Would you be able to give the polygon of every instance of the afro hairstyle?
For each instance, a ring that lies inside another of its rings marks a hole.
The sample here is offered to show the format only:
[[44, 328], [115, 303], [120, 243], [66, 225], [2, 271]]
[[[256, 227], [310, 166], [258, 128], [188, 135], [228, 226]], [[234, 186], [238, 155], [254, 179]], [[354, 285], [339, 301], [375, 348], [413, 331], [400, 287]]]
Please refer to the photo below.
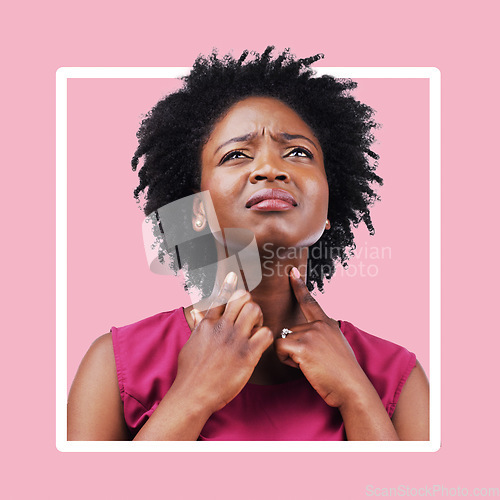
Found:
[[[273, 57], [274, 47], [269, 46], [262, 54], [246, 51], [237, 59], [230, 54], [220, 57], [215, 49], [209, 57], [199, 56], [189, 74], [182, 78], [183, 85], [181, 89], [161, 99], [145, 116], [137, 133], [139, 145], [131, 161], [134, 172], [141, 163], [138, 173], [139, 183], [133, 194], [138, 203], [140, 194], [144, 195], [143, 211], [148, 215], [169, 203], [199, 191], [201, 178], [201, 152], [215, 125], [234, 104], [248, 97], [263, 96], [280, 100], [296, 112], [311, 128], [320, 144], [324, 155], [324, 165], [329, 186], [329, 200], [328, 217], [332, 225], [310, 249], [307, 266], [307, 285], [310, 292], [316, 287], [323, 293], [325, 277], [330, 280], [338, 263], [345, 267], [355, 248], [353, 229], [363, 222], [372, 235], [374, 231], [369, 208], [379, 198], [375, 190], [377, 184], [382, 186], [382, 180], [375, 172], [379, 156], [371, 150], [374, 139], [373, 130], [379, 126], [373, 119], [374, 111], [350, 95], [357, 84], [349, 79], [341, 79], [330, 76], [316, 77], [310, 66], [324, 56], [320, 54], [304, 59], [297, 59], [288, 49]], [[209, 293], [210, 286], [201, 288]]]

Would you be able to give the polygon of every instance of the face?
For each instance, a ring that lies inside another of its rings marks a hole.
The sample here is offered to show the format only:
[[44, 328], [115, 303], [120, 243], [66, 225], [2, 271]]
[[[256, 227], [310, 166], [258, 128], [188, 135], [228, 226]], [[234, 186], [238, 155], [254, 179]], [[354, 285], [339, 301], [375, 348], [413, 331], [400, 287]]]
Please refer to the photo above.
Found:
[[201, 191], [209, 190], [220, 225], [227, 228], [235, 227], [251, 229], [254, 233], [259, 247], [268, 242], [285, 247], [310, 246], [320, 238], [325, 228], [328, 206], [328, 188], [321, 146], [308, 125], [290, 107], [275, 99], [264, 97], [251, 97], [238, 102], [215, 126], [202, 152]]

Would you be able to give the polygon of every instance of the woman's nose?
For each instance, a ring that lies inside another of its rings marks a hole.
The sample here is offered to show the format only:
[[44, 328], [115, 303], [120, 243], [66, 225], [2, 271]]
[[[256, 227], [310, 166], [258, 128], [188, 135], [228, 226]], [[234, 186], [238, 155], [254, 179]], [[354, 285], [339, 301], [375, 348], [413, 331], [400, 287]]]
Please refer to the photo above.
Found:
[[278, 180], [282, 181], [286, 183], [290, 182], [290, 177], [288, 173], [282, 166], [279, 161], [273, 161], [267, 157], [261, 160], [256, 167], [252, 172], [250, 176], [250, 182], [255, 184], [259, 181], [266, 180], [264, 181], [272, 182]]

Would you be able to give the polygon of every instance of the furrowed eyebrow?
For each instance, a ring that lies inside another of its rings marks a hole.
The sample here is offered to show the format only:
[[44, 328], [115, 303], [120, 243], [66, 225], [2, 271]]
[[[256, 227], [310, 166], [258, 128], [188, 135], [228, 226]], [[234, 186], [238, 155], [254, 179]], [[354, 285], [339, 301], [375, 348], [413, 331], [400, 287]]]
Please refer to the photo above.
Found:
[[[251, 140], [256, 137], [257, 133], [250, 133], [242, 136], [232, 138], [222, 144], [216, 149], [215, 153], [217, 153], [220, 149], [229, 144], [240, 142], [246, 142]], [[319, 150], [318, 146], [312, 140], [305, 136], [298, 134], [290, 134], [282, 132], [277, 135], [281, 138], [287, 141], [290, 141], [296, 139], [303, 139], [307, 141], [311, 144], [318, 150]]]
[[250, 140], [256, 136], [258, 134], [254, 133], [250, 133], [245, 135], [237, 137], [232, 138], [222, 144], [216, 149], [215, 153], [217, 153], [220, 149], [229, 144], [233, 143], [242, 142], [246, 142]]
[[280, 136], [284, 139], [288, 141], [290, 141], [296, 139], [303, 139], [307, 141], [313, 145], [317, 150], [319, 150], [318, 146], [310, 139], [309, 138], [302, 135], [296, 134], [294, 135], [283, 132], [278, 135]]

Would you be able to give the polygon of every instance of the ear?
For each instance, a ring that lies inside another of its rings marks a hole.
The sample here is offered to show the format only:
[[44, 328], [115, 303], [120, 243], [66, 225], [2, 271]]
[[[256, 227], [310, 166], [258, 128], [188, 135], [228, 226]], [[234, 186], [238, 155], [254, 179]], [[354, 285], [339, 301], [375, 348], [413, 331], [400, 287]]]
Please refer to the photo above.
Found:
[[195, 231], [198, 232], [202, 231], [206, 226], [207, 222], [205, 208], [201, 199], [199, 196], [195, 196], [193, 200], [193, 207], [192, 226]]

